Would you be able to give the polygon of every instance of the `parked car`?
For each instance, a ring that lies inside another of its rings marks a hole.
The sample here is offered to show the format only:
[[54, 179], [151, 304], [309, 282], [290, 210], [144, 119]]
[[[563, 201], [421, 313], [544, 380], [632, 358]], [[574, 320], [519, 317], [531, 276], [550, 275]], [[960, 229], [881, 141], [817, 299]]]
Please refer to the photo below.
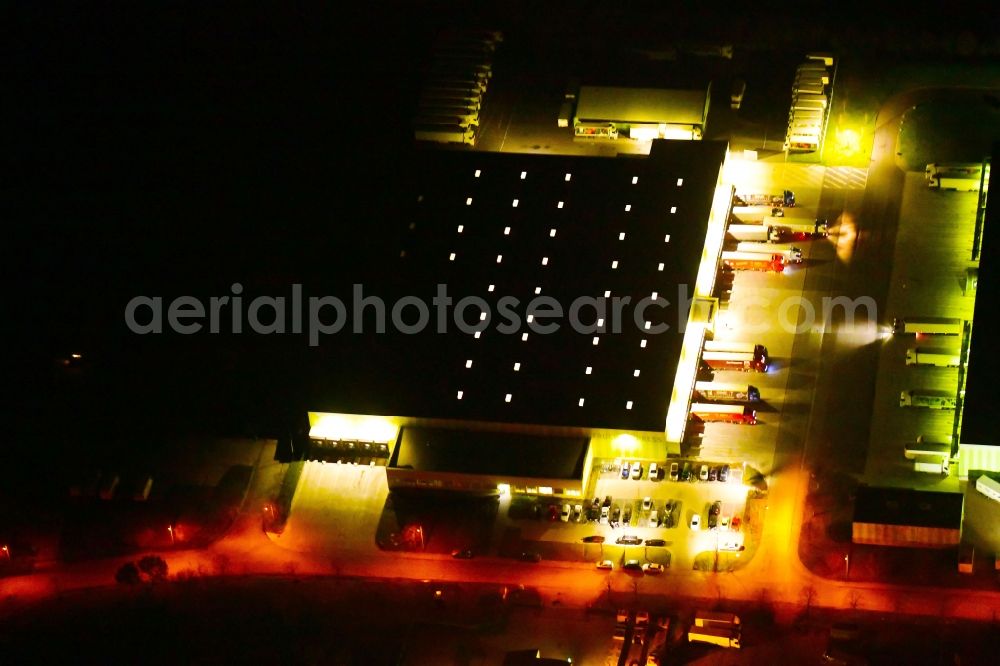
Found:
[[613, 570], [613, 561], [608, 559], [599, 561], [596, 565], [596, 568], [600, 570]]
[[622, 519], [622, 522], [627, 525], [630, 524], [631, 519], [632, 515], [632, 504], [628, 502], [625, 506]]
[[704, 481], [708, 481], [709, 471], [709, 467], [706, 465], [702, 465], [699, 472], [699, 476], [700, 480]]
[[451, 554], [453, 558], [458, 559], [471, 559], [474, 557], [474, 553], [472, 549], [462, 549], [460, 550], [454, 550]]
[[635, 624], [638, 628], [638, 626], [648, 625], [650, 620], [650, 615], [648, 611], [644, 610], [636, 611]]
[[645, 542], [646, 546], [655, 547], [661, 547], [665, 546], [665, 540], [661, 539], [647, 539]]
[[621, 479], [628, 479], [631, 472], [631, 468], [630, 464], [626, 462], [622, 465], [621, 472]]
[[644, 497], [642, 504], [642, 511], [649, 511], [652, 506], [652, 501], [651, 497]]
[[641, 463], [637, 461], [632, 464], [631, 473], [631, 477], [633, 480], [637, 480], [641, 478], [643, 469]]
[[646, 563], [643, 567], [645, 573], [652, 575], [663, 573], [664, 568], [662, 564], [656, 563]]
[[639, 537], [635, 535], [623, 535], [616, 540], [616, 543], [622, 545], [640, 545], [643, 540]]
[[605, 537], [598, 535], [593, 535], [582, 538], [582, 543], [605, 543]]
[[665, 615], [658, 617], [657, 622], [657, 626], [661, 629], [665, 630], [669, 630], [670, 622], [670, 617]]
[[682, 470], [681, 475], [681, 480], [688, 481], [691, 477], [691, 467], [690, 463], [685, 463]]
[[609, 520], [610, 507], [606, 506], [602, 506], [599, 521], [600, 524], [608, 524]]
[[570, 517], [571, 509], [569, 504], [562, 504], [560, 518], [562, 522], [568, 522]]
[[582, 519], [583, 508], [581, 504], [576, 504], [573, 508], [572, 516], [573, 520], [578, 521]]
[[518, 560], [525, 562], [529, 562], [536, 563], [541, 561], [541, 556], [538, 552], [525, 551], [520, 554]]
[[720, 519], [720, 527], [723, 529], [729, 528], [728, 527], [730, 523], [730, 518], [727, 516], [725, 516]]
[[649, 515], [649, 527], [655, 527], [659, 526], [658, 510], [652, 510]]
[[719, 515], [721, 511], [721, 501], [715, 501], [712, 505], [710, 509], [710, 515]]
[[609, 507], [610, 507], [612, 503], [612, 499], [611, 495], [608, 495], [604, 498], [602, 506]]
[[613, 636], [613, 640], [618, 641], [624, 641], [626, 636], [627, 628], [624, 626], [618, 626], [614, 629]]
[[637, 571], [642, 571], [642, 567], [640, 561], [635, 559], [633, 559], [625, 562], [623, 566], [624, 570]]
[[708, 481], [716, 481], [718, 476], [718, 467], [710, 467], [708, 474]]
[[700, 514], [695, 513], [692, 517], [690, 523], [690, 528], [695, 531], [700, 529]]
[[733, 530], [738, 530], [740, 526], [741, 522], [741, 518], [738, 516], [734, 516], [730, 523], [730, 528]]
[[679, 465], [676, 461], [670, 464], [670, 473], [669, 471], [671, 481], [677, 481], [679, 477]]
[[721, 482], [727, 482], [729, 477], [729, 465], [723, 465], [719, 471], [719, 475], [718, 480]]
[[621, 514], [620, 507], [616, 504], [611, 507], [610, 521], [615, 523], [619, 522]]
[[629, 611], [626, 609], [618, 609], [616, 617], [616, 624], [627, 624], [629, 617]]
[[648, 479], [653, 481], [657, 480], [658, 469], [659, 469], [656, 463], [652, 461], [649, 465]]

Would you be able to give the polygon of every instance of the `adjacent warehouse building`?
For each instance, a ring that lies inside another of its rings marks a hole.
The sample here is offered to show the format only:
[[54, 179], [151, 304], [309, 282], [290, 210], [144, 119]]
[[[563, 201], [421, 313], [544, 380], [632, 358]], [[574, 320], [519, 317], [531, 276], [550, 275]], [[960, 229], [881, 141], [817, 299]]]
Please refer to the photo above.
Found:
[[[712, 291], [732, 190], [720, 182], [727, 146], [714, 142], [654, 141], [649, 157], [605, 158], [428, 151], [411, 174], [412, 194], [400, 207], [398, 246], [383, 268], [388, 280], [379, 297], [385, 304], [386, 334], [331, 340], [343, 346], [343, 361], [331, 369], [331, 389], [310, 417], [312, 441], [329, 449], [333, 441], [352, 441], [390, 448], [387, 476], [391, 487], [489, 492], [501, 488], [530, 493], [580, 496], [595, 460], [625, 457], [658, 461], [679, 453], [701, 344], [715, 319]], [[420, 331], [400, 330], [401, 321], [424, 324]]]
[[613, 138], [625, 137], [642, 140], [661, 138], [680, 140], [699, 140], [704, 136], [709, 108], [711, 85], [695, 90], [582, 86], [578, 96], [574, 125], [575, 136], [585, 138]]
[[964, 495], [960, 493], [948, 493], [921, 491], [904, 488], [887, 488], [861, 486], [857, 492], [852, 529], [852, 541], [857, 544], [919, 548], [940, 548], [957, 546], [961, 540], [962, 524], [964, 509]]

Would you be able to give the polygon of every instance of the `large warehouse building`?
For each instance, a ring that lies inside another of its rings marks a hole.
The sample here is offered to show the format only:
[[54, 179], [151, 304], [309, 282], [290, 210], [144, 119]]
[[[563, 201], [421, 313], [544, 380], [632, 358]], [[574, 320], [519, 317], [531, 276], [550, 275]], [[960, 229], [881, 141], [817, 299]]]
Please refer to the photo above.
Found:
[[[649, 157], [599, 158], [428, 150], [412, 175], [412, 199], [400, 208], [400, 245], [383, 270], [394, 279], [381, 295], [394, 323], [423, 324], [422, 330], [395, 330], [353, 341], [321, 410], [309, 414], [313, 445], [328, 449], [343, 441], [389, 449], [388, 479], [391, 487], [424, 487], [480, 492], [507, 487], [520, 492], [576, 496], [585, 490], [594, 461], [623, 457], [658, 461], [679, 453], [702, 342], [714, 323], [715, 302], [710, 298], [733, 190], [721, 181], [727, 145], [715, 142], [654, 141]], [[445, 289], [452, 311], [431, 305], [444, 303]], [[418, 299], [432, 307], [422, 314]]]
[[627, 137], [632, 139], [645, 140], [660, 138], [680, 140], [700, 140], [704, 135], [708, 116], [711, 88], [710, 84], [702, 89], [664, 89], [582, 86], [579, 92], [573, 130], [578, 137], [607, 138]]
[[903, 547], [940, 548], [956, 546], [960, 543], [964, 510], [964, 495], [960, 493], [929, 492], [902, 488], [869, 487], [863, 486], [858, 489], [852, 526], [852, 542], [859, 544]]

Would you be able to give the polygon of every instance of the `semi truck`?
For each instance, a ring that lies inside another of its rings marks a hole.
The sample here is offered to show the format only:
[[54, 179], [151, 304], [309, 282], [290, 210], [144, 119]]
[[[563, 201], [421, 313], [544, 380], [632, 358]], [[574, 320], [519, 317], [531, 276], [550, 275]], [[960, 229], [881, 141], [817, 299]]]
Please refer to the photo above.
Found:
[[774, 227], [766, 225], [748, 224], [730, 224], [727, 229], [727, 233], [734, 239], [739, 242], [778, 242], [781, 238], [780, 234]]
[[479, 116], [479, 111], [477, 107], [469, 107], [454, 103], [450, 103], [440, 100], [432, 100], [421, 104], [417, 110], [418, 117], [453, 117], [462, 118], [473, 124], [478, 124]]
[[740, 638], [738, 629], [731, 628], [703, 627], [692, 626], [688, 633], [688, 638], [689, 642], [701, 642], [713, 644], [729, 648], [740, 648]]
[[706, 340], [702, 346], [705, 351], [752, 353], [766, 364], [768, 359], [768, 351], [765, 345], [756, 343], [722, 340]]
[[747, 405], [737, 405], [714, 403], [692, 403], [690, 411], [691, 415], [704, 422], [719, 422], [752, 425], [756, 425], [755, 410]]
[[916, 348], [906, 350], [906, 365], [926, 365], [938, 367], [959, 367], [961, 363], [960, 353], [944, 350], [935, 350]]
[[802, 263], [802, 253], [800, 249], [792, 246], [786, 247], [780, 247], [769, 243], [751, 242], [740, 242], [737, 246], [737, 251], [742, 252], [772, 255], [773, 254], [780, 254], [786, 264], [797, 263]]
[[806, 240], [814, 238], [824, 238], [829, 235], [828, 222], [824, 219], [816, 219], [811, 222], [802, 221], [797, 223], [794, 218], [766, 216], [763, 220], [763, 224], [774, 227], [779, 237], [785, 239]]
[[943, 177], [947, 177], [980, 180], [983, 166], [981, 163], [932, 163], [925, 166], [925, 179], [929, 187], [935, 187], [937, 179]]
[[957, 177], [941, 176], [936, 179], [935, 183], [930, 187], [935, 187], [940, 190], [949, 190], [965, 192], [976, 192], [980, 190], [980, 179], [970, 179]]
[[930, 335], [962, 335], [964, 331], [964, 324], [963, 320], [955, 318], [929, 317], [906, 317], [894, 319], [893, 330], [895, 334], [923, 336]]
[[730, 370], [767, 372], [769, 364], [766, 354], [752, 352], [728, 351], [717, 351], [705, 350], [702, 355], [702, 361], [713, 370]]
[[423, 86], [428, 89], [435, 88], [453, 89], [474, 90], [481, 94], [486, 92], [487, 84], [485, 80], [479, 80], [473, 77], [438, 76], [428, 77]]
[[740, 625], [741, 621], [738, 615], [732, 613], [722, 612], [704, 611], [698, 610], [695, 615], [694, 622], [696, 627], [731, 627], [735, 625]]
[[914, 471], [923, 473], [942, 474], [948, 474], [950, 466], [950, 459], [937, 456], [920, 455], [913, 458], [913, 465]]
[[760, 400], [759, 389], [755, 386], [743, 384], [729, 384], [699, 381], [695, 385], [695, 389], [704, 400], [713, 401], [756, 402]]
[[468, 128], [478, 125], [478, 113], [467, 113], [463, 115], [418, 115], [414, 121], [414, 125], [426, 126], [439, 125], [443, 125], [456, 126]]
[[900, 407], [913, 407], [944, 410], [953, 410], [956, 408], [957, 398], [952, 394], [946, 394], [928, 390], [915, 389], [905, 390], [900, 392]]
[[473, 108], [480, 108], [482, 103], [482, 97], [474, 91], [462, 92], [449, 89], [427, 89], [422, 92], [419, 100], [420, 104], [438, 102], [449, 104], [457, 104]]
[[459, 143], [463, 144], [474, 145], [475, 141], [475, 129], [472, 127], [465, 127], [454, 125], [427, 125], [423, 126], [417, 125], [414, 130], [416, 140], [443, 143]]
[[771, 272], [783, 272], [785, 264], [781, 254], [764, 255], [763, 254], [727, 251], [722, 253], [722, 265], [732, 270], [749, 270]]
[[1000, 483], [990, 477], [984, 474], [979, 476], [976, 482], [976, 487], [977, 491], [995, 501], [1000, 502]]
[[780, 194], [738, 194], [734, 195], [733, 206], [761, 206], [784, 207], [794, 207], [796, 203], [794, 192], [790, 190], [785, 190]]

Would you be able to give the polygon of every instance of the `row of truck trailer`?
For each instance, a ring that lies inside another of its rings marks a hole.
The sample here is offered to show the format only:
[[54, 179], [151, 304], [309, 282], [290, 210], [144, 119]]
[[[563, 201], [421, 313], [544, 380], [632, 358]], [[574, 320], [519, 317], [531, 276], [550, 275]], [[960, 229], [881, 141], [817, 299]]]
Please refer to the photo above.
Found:
[[791, 152], [816, 152], [819, 148], [824, 130], [829, 101], [827, 93], [831, 82], [831, 72], [833, 65], [833, 57], [827, 54], [809, 54], [804, 62], [797, 67], [792, 88], [792, 100], [785, 143], [785, 149]]
[[481, 106], [492, 75], [493, 56], [502, 37], [501, 33], [493, 31], [467, 32], [463, 31], [444, 34], [436, 42], [431, 62], [427, 68], [414, 119], [414, 138], [419, 141], [474, 145], [479, 124]]

